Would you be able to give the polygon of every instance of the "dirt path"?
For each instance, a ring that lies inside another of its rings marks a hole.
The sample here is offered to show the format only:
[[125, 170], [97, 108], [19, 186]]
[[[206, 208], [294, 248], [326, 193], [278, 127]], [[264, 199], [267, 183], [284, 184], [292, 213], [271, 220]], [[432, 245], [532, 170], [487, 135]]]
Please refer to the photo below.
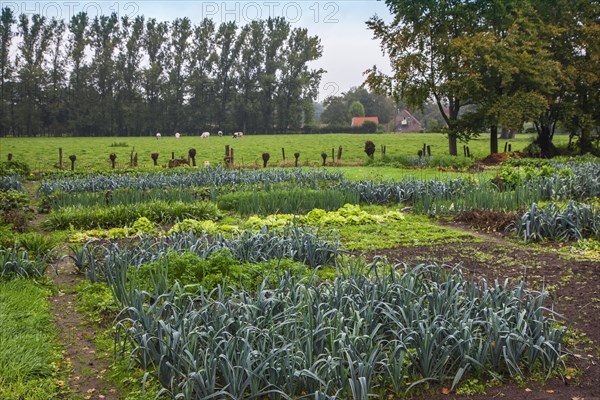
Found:
[[109, 361], [113, 355], [106, 353], [100, 353], [96, 351], [95, 346], [96, 329], [90, 326], [86, 321], [85, 316], [76, 310], [76, 295], [73, 290], [81, 280], [76, 274], [72, 265], [65, 260], [59, 264], [58, 273], [53, 270], [51, 274], [51, 279], [58, 289], [57, 294], [50, 298], [50, 305], [58, 330], [60, 339], [66, 351], [65, 360], [72, 368], [68, 384], [78, 398], [89, 399], [119, 399], [119, 394], [117, 390], [106, 382], [105, 378], [109, 367]]
[[[579, 369], [580, 376], [575, 373], [563, 380], [556, 378], [551, 379], [545, 383], [529, 383], [525, 386], [510, 384], [488, 389], [486, 396], [473, 396], [468, 399], [486, 399], [493, 398], [516, 399], [552, 399], [585, 400], [600, 399], [600, 281], [597, 277], [600, 273], [600, 259], [582, 257], [568, 251], [560, 251], [550, 246], [529, 246], [525, 247], [510, 241], [497, 234], [489, 234], [479, 232], [475, 235], [483, 241], [479, 242], [417, 247], [403, 247], [376, 251], [366, 254], [367, 258], [384, 255], [392, 262], [420, 263], [433, 261], [451, 264], [460, 263], [466, 272], [475, 278], [484, 277], [490, 280], [498, 279], [500, 281], [507, 279], [514, 281], [525, 279], [529, 288], [538, 289], [545, 288], [551, 295], [555, 305], [555, 310], [564, 316], [567, 325], [575, 328], [579, 334], [570, 350], [576, 355], [568, 358], [567, 365]], [[467, 398], [454, 395], [440, 395], [439, 398]]]

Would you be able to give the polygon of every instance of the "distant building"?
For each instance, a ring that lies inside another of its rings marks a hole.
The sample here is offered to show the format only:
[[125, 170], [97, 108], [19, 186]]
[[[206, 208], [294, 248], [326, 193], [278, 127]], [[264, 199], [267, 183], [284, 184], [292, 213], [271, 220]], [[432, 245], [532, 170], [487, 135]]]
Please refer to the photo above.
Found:
[[375, 117], [353, 117], [352, 119], [351, 126], [353, 127], [357, 127], [361, 126], [365, 123], [363, 122], [369, 121], [373, 122], [378, 125], [379, 124], [379, 120], [377, 116], [373, 116]]
[[423, 129], [420, 121], [415, 117], [407, 110], [402, 110], [388, 123], [387, 130], [389, 132], [419, 132]]

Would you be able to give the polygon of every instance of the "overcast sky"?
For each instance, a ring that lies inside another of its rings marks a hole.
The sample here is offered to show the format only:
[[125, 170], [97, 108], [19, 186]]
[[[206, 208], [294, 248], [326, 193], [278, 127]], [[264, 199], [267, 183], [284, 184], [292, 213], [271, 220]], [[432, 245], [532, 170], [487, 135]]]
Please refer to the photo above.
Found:
[[385, 72], [389, 72], [389, 62], [381, 53], [378, 41], [374, 40], [365, 23], [371, 16], [377, 15], [387, 20], [391, 18], [384, 2], [372, 0], [317, 1], [313, 0], [204, 1], [192, 0], [183, 1], [153, 0], [124, 1], [108, 0], [93, 1], [79, 0], [37, 1], [8, 1], [0, 0], [0, 7], [8, 6], [19, 13], [40, 13], [50, 18], [56, 17], [68, 20], [75, 13], [85, 11], [92, 17], [101, 14], [107, 15], [114, 11], [120, 16], [127, 15], [132, 16], [143, 15], [147, 18], [153, 17], [157, 19], [170, 21], [178, 17], [189, 17], [193, 23], [198, 23], [205, 17], [213, 19], [216, 23], [235, 20], [241, 26], [254, 19], [265, 19], [269, 17], [284, 17], [296, 27], [306, 27], [311, 35], [320, 36], [323, 46], [323, 57], [310, 65], [315, 68], [322, 68], [327, 71], [322, 78], [318, 101], [322, 101], [327, 95], [339, 94], [354, 86], [360, 85], [364, 80], [363, 71], [375, 65]]

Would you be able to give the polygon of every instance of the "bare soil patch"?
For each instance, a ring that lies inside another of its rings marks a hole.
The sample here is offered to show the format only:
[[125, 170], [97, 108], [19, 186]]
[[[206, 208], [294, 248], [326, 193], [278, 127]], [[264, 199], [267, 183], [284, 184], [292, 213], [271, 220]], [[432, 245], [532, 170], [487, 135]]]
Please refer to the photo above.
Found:
[[72, 367], [68, 384], [76, 396], [86, 399], [98, 400], [102, 399], [107, 400], [120, 399], [117, 389], [107, 383], [105, 377], [108, 371], [111, 354], [98, 352], [95, 347], [96, 330], [87, 323], [85, 317], [76, 310], [76, 296], [74, 289], [80, 281], [72, 265], [65, 261], [59, 264], [58, 273], [53, 270], [50, 275], [51, 279], [58, 288], [58, 292], [50, 300], [51, 310], [55, 317], [55, 322], [58, 328], [59, 337], [66, 351], [65, 359]]

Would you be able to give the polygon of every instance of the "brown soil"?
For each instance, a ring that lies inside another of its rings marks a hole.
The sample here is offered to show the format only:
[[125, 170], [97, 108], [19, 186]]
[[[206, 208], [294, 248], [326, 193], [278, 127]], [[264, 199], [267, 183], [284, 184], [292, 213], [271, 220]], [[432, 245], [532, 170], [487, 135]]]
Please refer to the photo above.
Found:
[[582, 374], [562, 379], [552, 378], [546, 382], [529, 382], [524, 386], [509, 382], [500, 386], [487, 389], [486, 394], [468, 397], [454, 394], [432, 396], [432, 398], [449, 399], [459, 398], [480, 399], [499, 398], [510, 399], [554, 399], [585, 400], [600, 399], [600, 289], [600, 281], [598, 277], [600, 270], [600, 259], [580, 257], [573, 253], [560, 251], [557, 246], [524, 246], [508, 241], [498, 234], [476, 233], [481, 241], [468, 243], [415, 247], [403, 247], [376, 251], [365, 255], [370, 259], [377, 256], [386, 256], [390, 262], [404, 262], [408, 264], [431, 262], [453, 264], [460, 263], [466, 273], [477, 279], [483, 277], [489, 280], [497, 279], [501, 281], [508, 279], [514, 281], [525, 279], [529, 288], [538, 289], [544, 288], [550, 292], [557, 311], [564, 317], [567, 324], [584, 333], [589, 340], [582, 340], [569, 350], [575, 354], [567, 359], [567, 366], [577, 368]]
[[107, 373], [112, 355], [108, 353], [100, 353], [96, 351], [95, 344], [96, 330], [87, 323], [85, 317], [75, 309], [76, 301], [74, 289], [81, 279], [75, 272], [71, 263], [66, 262], [60, 262], [57, 274], [53, 269], [50, 276], [59, 291], [50, 300], [51, 310], [55, 317], [55, 321], [58, 328], [59, 337], [66, 351], [65, 360], [72, 369], [69, 378], [68, 385], [78, 398], [111, 400], [120, 398], [117, 390], [106, 382], [105, 377]]

